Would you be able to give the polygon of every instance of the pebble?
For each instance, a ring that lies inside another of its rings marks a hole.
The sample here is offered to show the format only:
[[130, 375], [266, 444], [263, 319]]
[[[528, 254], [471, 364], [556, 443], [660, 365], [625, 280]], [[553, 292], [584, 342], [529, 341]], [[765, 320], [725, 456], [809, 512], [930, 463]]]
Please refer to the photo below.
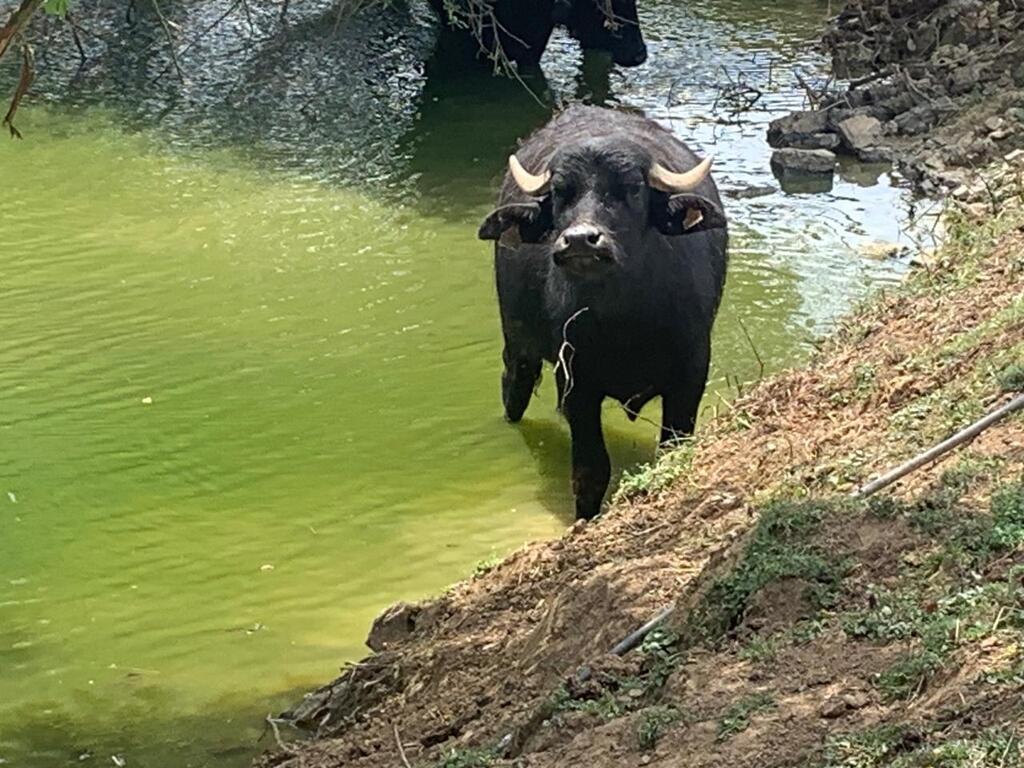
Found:
[[852, 691], [843, 694], [842, 698], [846, 705], [851, 709], [861, 709], [868, 705], [870, 700], [868, 695], [862, 691]]
[[847, 711], [848, 705], [841, 697], [836, 696], [828, 699], [823, 703], [819, 710], [820, 717], [828, 719], [834, 719], [840, 717]]

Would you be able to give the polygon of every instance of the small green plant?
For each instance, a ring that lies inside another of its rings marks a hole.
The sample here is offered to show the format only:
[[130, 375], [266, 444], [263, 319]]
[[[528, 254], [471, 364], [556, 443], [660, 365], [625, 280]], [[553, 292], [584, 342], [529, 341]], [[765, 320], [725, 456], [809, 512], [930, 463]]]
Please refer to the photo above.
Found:
[[731, 706], [725, 713], [719, 722], [717, 734], [717, 739], [721, 741], [745, 730], [750, 726], [750, 716], [774, 707], [774, 700], [771, 695], [765, 692], [761, 692], [750, 696], [745, 697]]
[[680, 441], [659, 456], [652, 462], [643, 464], [623, 474], [614, 496], [614, 502], [660, 492], [668, 488], [691, 467], [694, 451], [692, 438]]
[[977, 567], [992, 558], [1012, 551], [1024, 543], [1024, 483], [1012, 483], [997, 489], [993, 494], [990, 507], [991, 517], [969, 518], [962, 521], [954, 532], [948, 548], [953, 556], [968, 567]]
[[887, 670], [879, 674], [875, 681], [877, 686], [887, 701], [907, 698], [923, 688], [930, 676], [942, 666], [943, 656], [942, 651], [926, 648], [907, 655]]
[[871, 363], [858, 364], [854, 370], [854, 387], [855, 391], [858, 396], [863, 396], [867, 394], [874, 388], [877, 375], [877, 371]]
[[436, 768], [489, 768], [497, 758], [496, 752], [492, 749], [482, 748], [474, 749], [454, 749], [443, 758], [440, 762], [436, 764]]
[[1003, 392], [1013, 392], [1024, 391], [1024, 364], [1016, 363], [1008, 365], [1000, 370], [996, 375], [997, 381], [1000, 387]]
[[857, 733], [840, 735], [829, 739], [825, 747], [825, 759], [821, 768], [880, 768], [891, 765], [900, 753], [905, 751], [906, 731], [902, 726], [887, 726]]
[[573, 711], [592, 714], [609, 721], [636, 710], [650, 703], [678, 665], [681, 655], [679, 648], [679, 637], [674, 633], [664, 629], [655, 629], [647, 635], [637, 652], [641, 659], [640, 668], [636, 674], [614, 678], [605, 682], [605, 686], [597, 692], [592, 691], [574, 696], [566, 686], [561, 686], [546, 705], [551, 717], [557, 719], [560, 713]]
[[778, 643], [776, 639], [772, 637], [765, 638], [755, 637], [742, 648], [739, 655], [742, 659], [756, 663], [761, 663], [773, 661], [776, 657], [778, 652]]
[[481, 560], [475, 565], [473, 576], [478, 577], [482, 576], [489, 572], [499, 565], [505, 559], [496, 553], [493, 553], [487, 557]]
[[906, 639], [918, 634], [925, 619], [925, 614], [919, 602], [920, 596], [911, 593], [893, 592], [883, 589], [869, 590], [869, 600], [873, 607], [866, 610], [848, 612], [843, 616], [842, 627], [849, 637], [887, 642]]
[[592, 714], [597, 716], [603, 720], [608, 721], [615, 719], [626, 713], [625, 703], [618, 698], [611, 690], [604, 690], [595, 698], [574, 699], [562, 687], [562, 697], [558, 707], [558, 711], [571, 711]]
[[661, 688], [678, 666], [681, 655], [679, 649], [680, 637], [676, 634], [668, 630], [659, 628], [654, 630], [647, 635], [641, 645], [639, 651], [643, 658], [642, 677], [645, 689], [654, 691]]
[[658, 741], [669, 727], [679, 721], [681, 715], [675, 708], [664, 706], [655, 706], [642, 711], [637, 721], [636, 730], [637, 741], [640, 749], [645, 751], [653, 749]]

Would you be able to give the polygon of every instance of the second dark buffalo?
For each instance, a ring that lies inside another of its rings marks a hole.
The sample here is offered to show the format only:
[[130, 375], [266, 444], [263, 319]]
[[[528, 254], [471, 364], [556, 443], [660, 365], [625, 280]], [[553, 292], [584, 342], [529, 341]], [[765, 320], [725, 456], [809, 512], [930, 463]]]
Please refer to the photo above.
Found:
[[636, 0], [429, 0], [442, 22], [474, 38], [479, 54], [489, 58], [499, 55], [520, 66], [533, 67], [538, 64], [555, 25], [563, 25], [584, 49], [607, 51], [620, 66], [637, 66], [647, 59], [647, 51], [638, 20]]
[[479, 237], [495, 241], [496, 281], [504, 340], [502, 394], [506, 418], [513, 423], [523, 418], [545, 359], [554, 365], [559, 405], [570, 426], [572, 445], [572, 482], [577, 518], [590, 518], [598, 514], [610, 479], [610, 464], [602, 432], [601, 405], [606, 396], [619, 401], [633, 419], [650, 399], [662, 397], [661, 443], [692, 435], [709, 368], [712, 328], [725, 281], [727, 262], [727, 229], [720, 198], [710, 175], [710, 158], [702, 160], [664, 128], [639, 115], [577, 105], [562, 112], [524, 142], [509, 160], [497, 207], [480, 226]]

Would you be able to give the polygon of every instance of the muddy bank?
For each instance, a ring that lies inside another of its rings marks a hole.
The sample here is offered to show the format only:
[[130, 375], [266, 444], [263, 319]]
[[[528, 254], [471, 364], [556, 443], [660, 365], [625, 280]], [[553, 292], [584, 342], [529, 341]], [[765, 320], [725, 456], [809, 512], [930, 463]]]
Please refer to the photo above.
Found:
[[769, 143], [777, 147], [851, 155], [868, 162], [892, 162], [925, 193], [953, 192], [963, 200], [981, 199], [987, 193], [974, 171], [1024, 146], [1024, 7], [1009, 0], [851, 0], [832, 21], [822, 41], [836, 77], [850, 83], [845, 90], [806, 88], [812, 109], [777, 120], [768, 132]]
[[[848, 501], [851, 488], [933, 444], [1024, 388], [1024, 203], [1011, 193], [997, 213], [978, 223], [957, 210], [949, 215], [949, 243], [905, 284], [849, 318], [809, 367], [765, 380], [704, 431], [697, 441], [626, 480], [612, 509], [592, 524], [577, 524], [560, 540], [528, 546], [431, 602], [393, 607], [377, 620], [367, 642], [376, 652], [297, 705], [285, 718], [301, 730], [278, 724], [283, 744], [259, 760], [259, 766], [457, 766], [673, 765], [775, 766], [790, 765], [850, 766], [917, 765], [944, 755], [966, 755], [975, 761], [948, 765], [1020, 765], [1024, 696], [1024, 473], [1024, 420], [1018, 415], [869, 503]], [[607, 654], [616, 643], [666, 605], [676, 605], [675, 619], [622, 659]]]

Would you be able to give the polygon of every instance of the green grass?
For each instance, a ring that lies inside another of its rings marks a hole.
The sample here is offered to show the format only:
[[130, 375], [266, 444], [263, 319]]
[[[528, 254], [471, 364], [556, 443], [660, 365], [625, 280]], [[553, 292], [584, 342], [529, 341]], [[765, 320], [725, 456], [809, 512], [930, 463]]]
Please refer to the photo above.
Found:
[[635, 731], [638, 744], [641, 750], [648, 751], [654, 749], [658, 741], [670, 727], [681, 719], [680, 713], [674, 707], [660, 706], [655, 706], [642, 711], [638, 718]]
[[687, 439], [680, 442], [660, 455], [652, 462], [643, 464], [636, 468], [623, 474], [614, 495], [613, 502], [618, 502], [624, 500], [657, 493], [667, 489], [691, 467], [694, 451], [694, 443], [692, 439]]
[[436, 768], [490, 768], [498, 757], [493, 749], [478, 748], [476, 749], [454, 749], [436, 764]]
[[718, 724], [717, 739], [721, 741], [745, 730], [749, 727], [751, 717], [755, 714], [762, 712], [775, 706], [773, 697], [769, 693], [761, 692], [743, 698], [729, 707], [724, 714]]
[[857, 733], [832, 737], [827, 743], [823, 760], [817, 763], [817, 768], [1020, 768], [1024, 763], [1020, 736], [1005, 728], [990, 728], [976, 735], [957, 738], [920, 733], [915, 729], [904, 726], [889, 726]]
[[753, 637], [740, 651], [740, 657], [745, 660], [759, 664], [774, 661], [777, 656], [779, 648], [779, 640], [774, 637], [763, 638], [761, 637]]
[[1011, 363], [998, 371], [996, 375], [997, 382], [1003, 392], [1015, 392], [1024, 391], [1024, 364], [1018, 363]]
[[503, 562], [504, 558], [496, 553], [492, 553], [491, 555], [477, 562], [474, 568], [473, 576], [478, 577], [482, 576], [491, 571], [501, 563]]

